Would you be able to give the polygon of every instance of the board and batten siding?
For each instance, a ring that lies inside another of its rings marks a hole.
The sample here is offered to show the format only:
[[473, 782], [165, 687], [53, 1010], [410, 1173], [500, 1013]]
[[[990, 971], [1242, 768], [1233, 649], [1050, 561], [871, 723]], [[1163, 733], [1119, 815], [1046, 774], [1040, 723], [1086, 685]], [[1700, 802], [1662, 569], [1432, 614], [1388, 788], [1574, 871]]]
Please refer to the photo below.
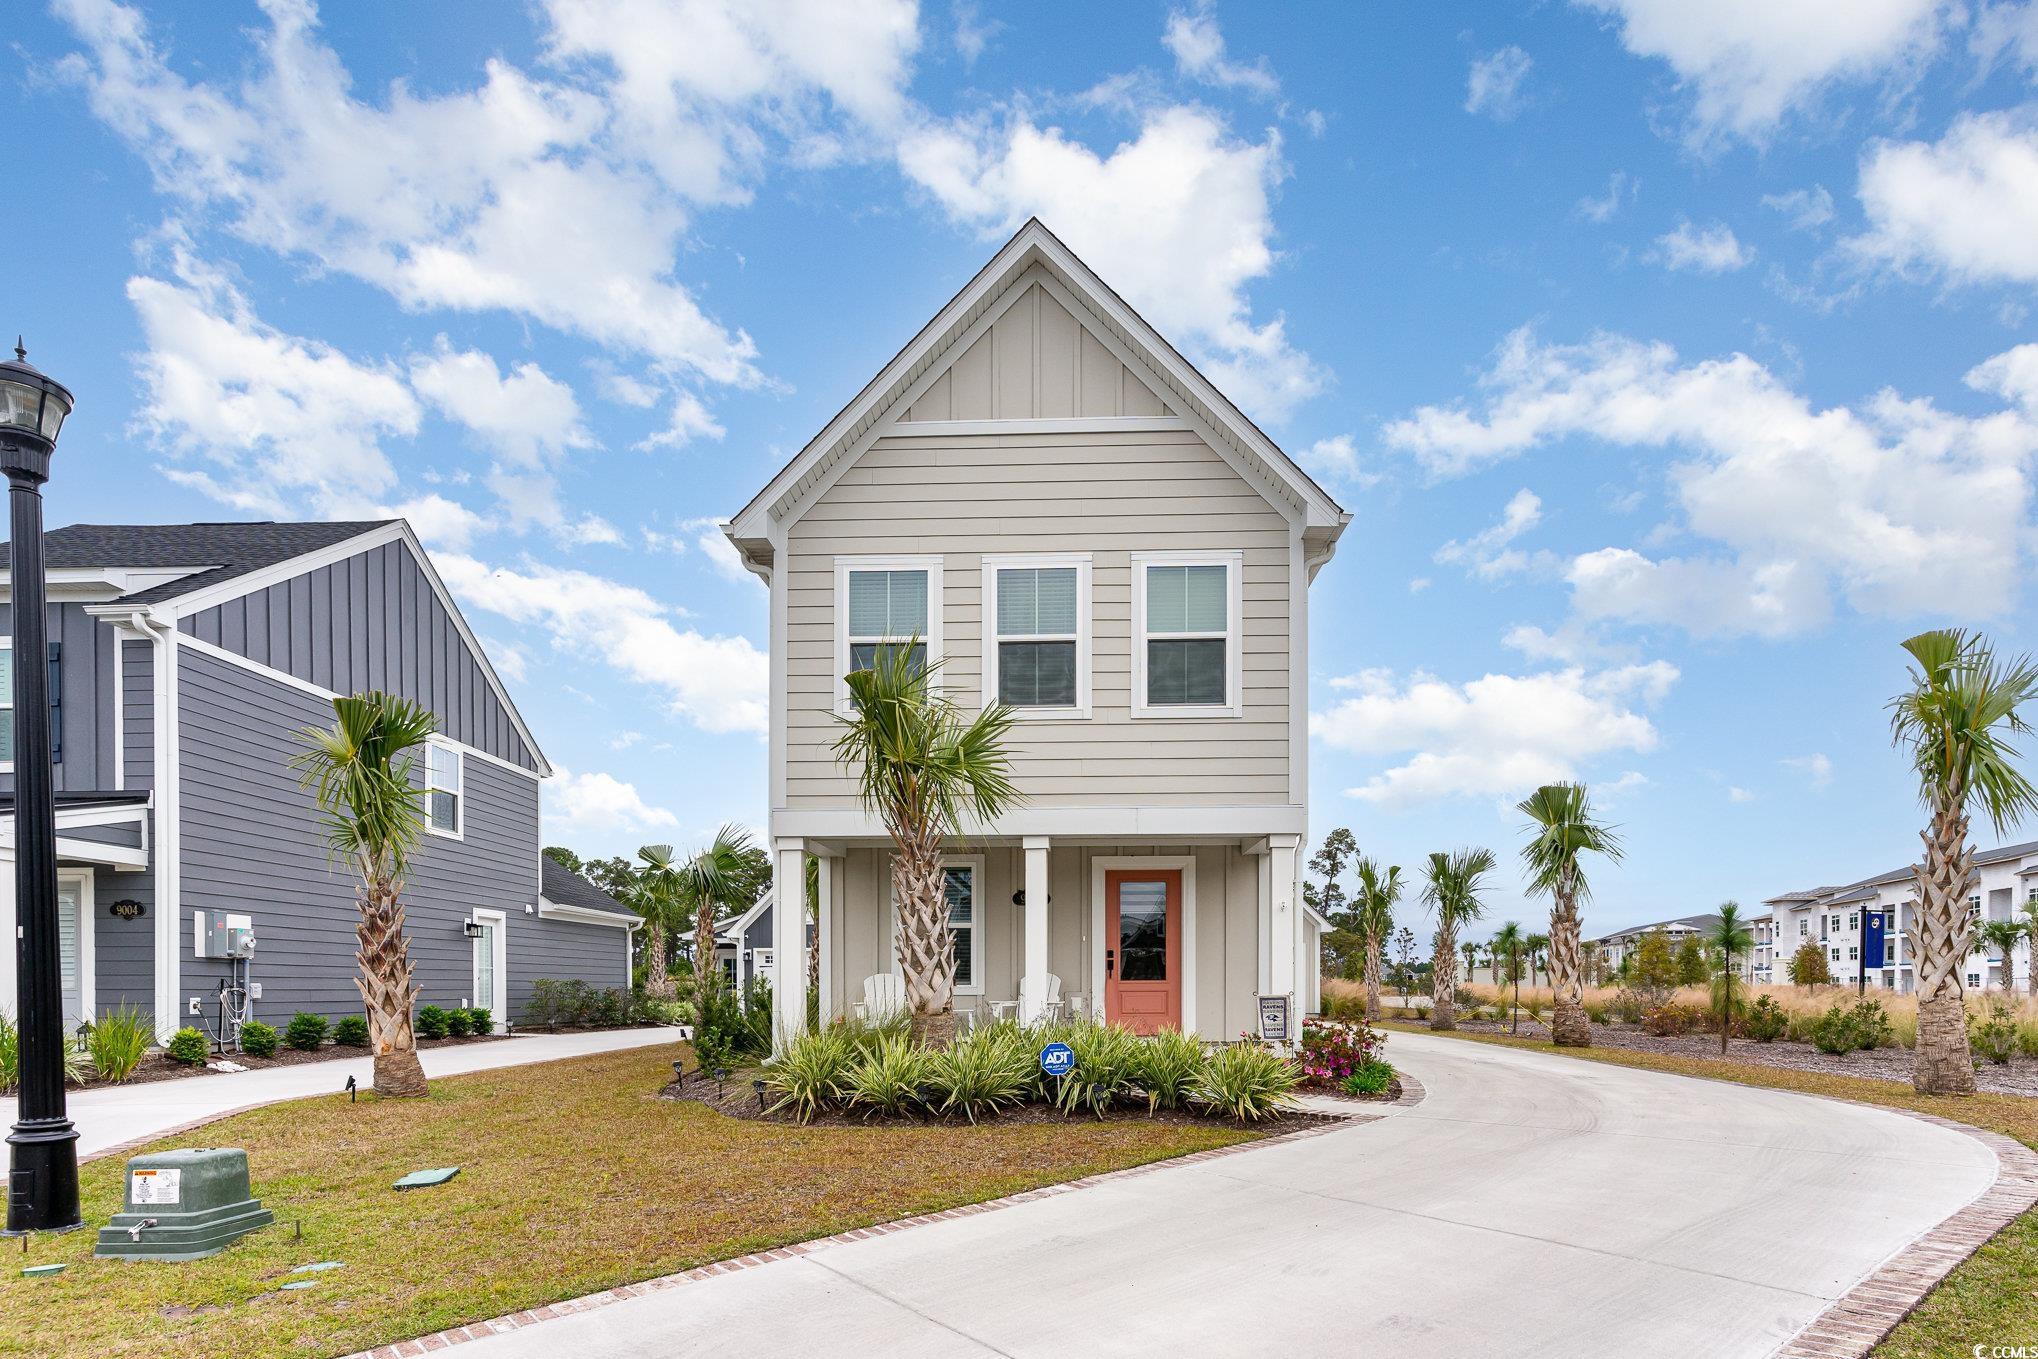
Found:
[[127, 790], [145, 791], [153, 788], [155, 751], [154, 692], [155, 642], [132, 639], [119, 643], [117, 652], [121, 690], [122, 752], [124, 763], [124, 785]]
[[[155, 899], [153, 870], [117, 871], [102, 865], [93, 868], [95, 913], [94, 920], [95, 986], [97, 1009], [103, 1013], [128, 1004], [146, 1016], [154, 1013]], [[121, 900], [133, 900], [143, 907], [140, 917], [128, 921], [112, 914], [110, 905]]]
[[1162, 399], [1124, 364], [1045, 289], [1030, 285], [1007, 310], [922, 393], [902, 418], [905, 422], [924, 421], [1090, 417], [1159, 416], [1169, 413]]
[[[356, 881], [348, 865], [331, 860], [315, 808], [288, 761], [299, 748], [296, 730], [332, 721], [329, 701], [213, 655], [187, 648], [180, 654], [178, 687], [183, 996], [211, 997], [227, 964], [193, 956], [191, 920], [194, 909], [251, 915], [259, 945], [250, 975], [265, 986], [256, 1013], [278, 1024], [299, 1008], [336, 1016], [360, 1011], [355, 975]], [[549, 976], [580, 976], [598, 985], [620, 985], [625, 979], [621, 930], [540, 920], [524, 908], [535, 905], [538, 889], [538, 780], [469, 755], [464, 762], [464, 838], [420, 837], [405, 895], [412, 956], [423, 1003], [451, 1006], [473, 997], [473, 946], [461, 927], [475, 907], [500, 910], [505, 916], [509, 1008], [520, 1015], [542, 961]]]
[[[868, 449], [791, 527], [786, 558], [786, 625], [776, 662], [786, 667], [786, 805], [796, 809], [854, 805], [855, 787], [834, 761], [835, 560], [842, 555], [941, 555], [944, 676], [951, 693], [968, 706], [982, 701], [982, 555], [1082, 552], [1092, 554], [1092, 716], [1018, 722], [1010, 740], [1016, 781], [1032, 806], [1284, 804], [1290, 802], [1290, 527], [1287, 520], [1194, 433], [1187, 431], [912, 435], [904, 424]], [[1182, 720], [1132, 717], [1132, 552], [1231, 549], [1242, 553], [1241, 717]]]
[[537, 758], [516, 731], [509, 715], [412, 553], [400, 542], [389, 542], [194, 614], [179, 623], [187, 634], [331, 691], [343, 693], [380, 690], [412, 699], [436, 713], [446, 736], [535, 771]]
[[[114, 632], [112, 626], [86, 613], [82, 605], [71, 603], [50, 603], [46, 623], [49, 641], [60, 644], [61, 690], [59, 703], [62, 742], [61, 757], [52, 769], [56, 793], [106, 791], [114, 788], [113, 696], [115, 681]], [[11, 604], [0, 603], [0, 636], [12, 634]], [[13, 794], [14, 780], [11, 772], [0, 772], [0, 793]]]

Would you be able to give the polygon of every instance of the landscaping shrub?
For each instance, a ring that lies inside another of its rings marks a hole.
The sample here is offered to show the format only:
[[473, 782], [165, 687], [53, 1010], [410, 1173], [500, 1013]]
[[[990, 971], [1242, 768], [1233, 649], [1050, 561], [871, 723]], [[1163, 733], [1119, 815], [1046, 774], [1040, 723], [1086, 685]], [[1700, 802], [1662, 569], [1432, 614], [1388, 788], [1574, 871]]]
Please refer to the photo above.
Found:
[[1207, 1062], [1197, 1092], [1199, 1100], [1239, 1122], [1260, 1121], [1271, 1118], [1295, 1103], [1293, 1092], [1301, 1079], [1300, 1068], [1278, 1053], [1255, 1042], [1244, 1041], [1221, 1050]]
[[1430, 1018], [1432, 1009], [1431, 1003], [1426, 1001], [1418, 1001], [1407, 1007], [1413, 1010], [1417, 1020], [1425, 1022]]
[[1544, 1010], [1544, 1006], [1541, 1000], [1532, 996], [1525, 996], [1521, 1003], [1521, 1007], [1526, 1016], [1533, 1022], [1540, 1022]]
[[630, 1009], [627, 994], [619, 988], [604, 988], [593, 997], [589, 1015], [581, 1021], [601, 1027], [618, 1027], [627, 1022]]
[[1895, 1039], [1890, 1019], [1881, 1001], [1864, 999], [1853, 1008], [1852, 1021], [1855, 1027], [1857, 1047], [1866, 1050], [1895, 1045]]
[[346, 1015], [335, 1022], [332, 1031], [333, 1039], [336, 1045], [352, 1047], [365, 1047], [368, 1043], [368, 1027], [365, 1017], [361, 1015]]
[[450, 1031], [450, 1016], [446, 1010], [436, 1005], [425, 1005], [416, 1013], [415, 1026], [418, 1035], [424, 1038], [437, 1040], [446, 1038]]
[[932, 1106], [942, 1114], [960, 1113], [974, 1124], [980, 1115], [990, 1115], [1024, 1101], [1032, 1086], [1032, 1073], [1037, 1064], [1025, 1034], [1015, 1029], [997, 1028], [970, 1035], [943, 1051], [931, 1053], [925, 1076]]
[[1634, 1024], [1641, 1022], [1650, 1005], [1645, 1002], [1645, 997], [1634, 989], [1624, 986], [1616, 994], [1611, 1007], [1616, 1018], [1625, 1023]]
[[1132, 1082], [1146, 1094], [1149, 1111], [1180, 1108], [1193, 1093], [1205, 1065], [1205, 1054], [1200, 1040], [1170, 1028], [1136, 1045], [1132, 1065]]
[[1691, 1007], [1671, 1002], [1656, 1006], [1644, 1013], [1640, 1023], [1645, 1032], [1657, 1037], [1673, 1037], [1687, 1034], [1703, 1023], [1704, 1015]]
[[104, 1013], [91, 1028], [87, 1037], [87, 1049], [94, 1068], [107, 1080], [118, 1083], [129, 1079], [141, 1062], [153, 1040], [153, 1023], [133, 1007], [124, 1005], [118, 1009]]
[[773, 996], [770, 982], [760, 977], [751, 979], [745, 988], [738, 1014], [743, 1030], [738, 1040], [739, 1050], [763, 1054], [773, 1049]]
[[1765, 995], [1758, 997], [1748, 1012], [1743, 1025], [1747, 1036], [1761, 1043], [1771, 1043], [1786, 1033], [1789, 1027], [1789, 1018], [1772, 997]]
[[639, 1024], [692, 1025], [697, 1021], [697, 1009], [691, 1001], [670, 999], [638, 994], [632, 998], [629, 1022]]
[[2017, 1049], [2022, 1056], [2038, 1058], [2038, 1025], [2026, 1022], [2019, 1024], [2017, 1034]]
[[457, 1007], [445, 1011], [446, 1034], [452, 1038], [466, 1038], [473, 1032], [468, 1009]]
[[2000, 1065], [2008, 1064], [2017, 1047], [2017, 1028], [2011, 1009], [2001, 1000], [1988, 1000], [1985, 1012], [1979, 1016], [1970, 1014], [1968, 1021], [1970, 1043], [1976, 1058]]
[[1130, 1092], [1139, 1039], [1123, 1027], [1079, 1020], [1061, 1040], [1069, 1045], [1074, 1055], [1074, 1072], [1061, 1079], [1054, 1101], [1066, 1114], [1086, 1110], [1101, 1118], [1118, 1099]]
[[170, 1058], [188, 1065], [202, 1065], [208, 1060], [210, 1049], [206, 1035], [197, 1029], [187, 1026], [177, 1030], [166, 1046], [166, 1053]]
[[484, 1036], [493, 1033], [492, 1011], [485, 1007], [471, 1007], [466, 1012], [468, 1019], [470, 1032], [476, 1036]]
[[1381, 1035], [1361, 1025], [1356, 1030], [1339, 1026], [1304, 1026], [1300, 1045], [1299, 1060], [1304, 1082], [1311, 1085], [1336, 1086], [1346, 1077], [1375, 1059], [1382, 1042]]
[[325, 1016], [310, 1012], [296, 1012], [285, 1028], [285, 1041], [295, 1050], [310, 1052], [320, 1047], [327, 1036], [330, 1026]]
[[1851, 1007], [1836, 1002], [1809, 1026], [1810, 1041], [1821, 1051], [1833, 1055], [1843, 1055], [1856, 1049], [1865, 1050], [1893, 1044], [1894, 1038], [1886, 1011], [1879, 1001], [1865, 1000]]
[[595, 1022], [601, 999], [583, 979], [534, 979], [532, 998], [525, 1010], [521, 1022], [524, 1027], [554, 1030], [562, 1026], [584, 1026]]
[[1348, 1094], [1356, 1096], [1375, 1095], [1383, 1093], [1388, 1089], [1394, 1075], [1393, 1067], [1382, 1060], [1371, 1060], [1339, 1081], [1339, 1088]]
[[1603, 1025], [1607, 1023], [1612, 1012], [1610, 1006], [1604, 1004], [1590, 1003], [1582, 1006], [1590, 1023]]
[[847, 1072], [857, 1053], [846, 1035], [836, 1028], [806, 1031], [793, 1039], [765, 1073], [766, 1088], [779, 1096], [770, 1107], [772, 1112], [789, 1111], [802, 1124], [845, 1097]]
[[887, 1036], [860, 1054], [848, 1069], [845, 1081], [849, 1103], [872, 1114], [901, 1116], [915, 1111], [919, 1105], [921, 1088], [927, 1081], [931, 1054], [914, 1044], [910, 1038]]
[[18, 1031], [6, 1014], [0, 1012], [0, 1093], [8, 1093], [14, 1089], [18, 1081], [19, 1052], [18, 1047]]
[[280, 1043], [280, 1033], [272, 1026], [260, 1021], [248, 1021], [240, 1030], [240, 1046], [243, 1053], [254, 1057], [264, 1059], [274, 1057]]

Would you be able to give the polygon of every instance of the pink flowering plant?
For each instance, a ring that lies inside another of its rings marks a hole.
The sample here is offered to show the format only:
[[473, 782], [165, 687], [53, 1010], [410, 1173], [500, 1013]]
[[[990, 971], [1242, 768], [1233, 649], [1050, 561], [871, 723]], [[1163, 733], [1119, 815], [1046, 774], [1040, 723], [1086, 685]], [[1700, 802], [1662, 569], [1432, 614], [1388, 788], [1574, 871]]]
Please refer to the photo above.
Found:
[[1362, 1023], [1324, 1022], [1306, 1025], [1302, 1034], [1299, 1059], [1305, 1085], [1337, 1088], [1349, 1077], [1379, 1062], [1385, 1037]]

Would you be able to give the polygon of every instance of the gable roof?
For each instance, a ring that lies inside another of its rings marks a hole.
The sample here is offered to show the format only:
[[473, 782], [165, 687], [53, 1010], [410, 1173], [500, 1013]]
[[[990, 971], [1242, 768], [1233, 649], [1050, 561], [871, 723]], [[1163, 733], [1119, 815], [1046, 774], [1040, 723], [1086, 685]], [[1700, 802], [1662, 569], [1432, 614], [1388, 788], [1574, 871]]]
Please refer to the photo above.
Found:
[[908, 398], [933, 379], [964, 336], [986, 322], [996, 305], [1036, 268], [1068, 294], [1140, 365], [1156, 391], [1262, 494], [1304, 525], [1316, 559], [1326, 558], [1351, 517], [1337, 502], [1037, 218], [1029, 219], [995, 255], [723, 529], [748, 567], [761, 573], [770, 559], [774, 526], [794, 519], [831, 479], [829, 473], [872, 441], [880, 427], [903, 410]]
[[1657, 930], [1684, 929], [1701, 932], [1717, 927], [1721, 917], [1716, 913], [1688, 916], [1625, 928], [1586, 942], [1595, 943], [1606, 943], [1636, 938]]
[[266, 568], [386, 526], [397, 520], [318, 522], [206, 522], [186, 524], [72, 524], [47, 532], [44, 542], [45, 566], [50, 569], [135, 568], [189, 568], [192, 573], [121, 597], [121, 603], [148, 604], [169, 600]]
[[541, 872], [540, 896], [549, 903], [585, 911], [594, 911], [634, 920], [638, 918], [635, 913], [590, 881], [559, 864], [549, 855], [540, 854]]

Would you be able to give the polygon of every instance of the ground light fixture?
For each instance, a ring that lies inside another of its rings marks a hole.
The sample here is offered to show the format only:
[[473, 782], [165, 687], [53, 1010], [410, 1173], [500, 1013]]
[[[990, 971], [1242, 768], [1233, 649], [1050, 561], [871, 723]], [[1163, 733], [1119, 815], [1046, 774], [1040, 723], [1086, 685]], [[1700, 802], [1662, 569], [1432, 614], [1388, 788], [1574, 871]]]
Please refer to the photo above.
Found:
[[762, 1078], [752, 1080], [752, 1086], [757, 1098], [760, 1111], [764, 1110], [766, 1106], [766, 1083]]
[[42, 497], [58, 435], [75, 403], [70, 391], [27, 362], [25, 346], [17, 341], [14, 360], [0, 362], [0, 468], [8, 479], [12, 657], [29, 659], [14, 667], [15, 886], [17, 915], [18, 1116], [8, 1136], [10, 1161], [5, 1230], [9, 1233], [71, 1230], [81, 1225], [75, 1128], [66, 1113], [63, 1064], [67, 1039], [63, 1028], [52, 765], [48, 652]]

